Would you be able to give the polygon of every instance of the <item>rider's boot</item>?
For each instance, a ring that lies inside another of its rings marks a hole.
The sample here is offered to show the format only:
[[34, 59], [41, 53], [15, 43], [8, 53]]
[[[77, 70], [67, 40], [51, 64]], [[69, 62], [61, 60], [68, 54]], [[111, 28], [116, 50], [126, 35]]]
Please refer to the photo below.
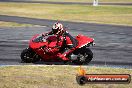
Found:
[[67, 55], [75, 49], [73, 48], [71, 49], [66, 50], [62, 53], [60, 53], [59, 52], [58, 57], [65, 61], [68, 61], [70, 59], [65, 56]]
[[68, 61], [69, 59], [66, 57], [65, 56], [67, 55], [59, 53], [58, 56], [60, 58], [64, 61]]

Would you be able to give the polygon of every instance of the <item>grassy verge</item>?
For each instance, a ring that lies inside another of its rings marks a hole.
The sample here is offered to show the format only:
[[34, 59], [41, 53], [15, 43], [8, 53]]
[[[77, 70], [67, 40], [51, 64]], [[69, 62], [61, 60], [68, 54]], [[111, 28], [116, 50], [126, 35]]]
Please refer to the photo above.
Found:
[[[92, 84], [88, 85], [80, 86], [76, 83], [75, 77], [76, 73], [77, 75], [78, 67], [68, 66], [8, 66], [6, 67], [0, 67], [0, 87], [3, 88], [130, 88], [132, 87], [132, 83], [128, 84]], [[95, 74], [130, 74], [132, 75], [132, 70], [127, 69], [115, 68], [111, 68], [93, 67], [85, 67], [87, 73], [92, 74], [92, 73]]]
[[28, 24], [23, 24], [12, 22], [8, 22], [0, 21], [0, 27], [29, 27], [34, 26], [36, 25]]
[[[30, 0], [33, 1], [45, 1], [58, 2], [93, 2], [93, 0]], [[132, 0], [99, 0], [99, 2], [113, 2], [117, 3], [121, 2], [126, 3], [132, 2]]]
[[21, 16], [26, 17], [39, 18], [46, 19], [61, 20], [70, 21], [87, 22], [108, 24], [127, 25], [131, 25], [132, 27], [132, 6], [102, 6], [96, 7], [84, 5], [70, 5], [48, 4], [41, 4], [37, 3], [32, 4], [26, 3], [0, 3], [0, 8], [1, 6], [0, 13], [2, 15], [6, 15]]

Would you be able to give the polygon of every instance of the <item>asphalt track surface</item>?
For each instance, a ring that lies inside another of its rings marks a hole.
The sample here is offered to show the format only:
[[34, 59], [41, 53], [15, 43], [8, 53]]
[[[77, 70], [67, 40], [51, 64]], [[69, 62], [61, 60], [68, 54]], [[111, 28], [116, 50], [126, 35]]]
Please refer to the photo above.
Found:
[[[96, 46], [92, 47], [91, 48], [94, 54], [94, 57], [90, 65], [96, 65], [117, 66], [121, 67], [132, 68], [132, 27], [130, 26], [119, 26], [109, 25], [99, 24], [87, 23], [71, 22], [65, 21], [61, 21], [65, 26], [69, 28], [68, 31], [74, 36], [76, 36], [78, 34], [83, 34], [87, 36], [93, 37], [95, 40]], [[51, 30], [51, 27], [54, 22], [57, 22], [54, 20], [39, 19], [31, 18], [20, 17], [14, 16], [10, 16], [0, 15], [0, 21], [5, 21], [21, 23], [26, 23], [40, 25], [44, 25], [41, 27], [1, 27], [0, 30], [0, 65], [19, 65], [24, 64], [26, 63], [21, 63], [20, 56], [21, 51], [27, 47], [28, 47], [28, 42], [31, 37], [35, 34], [41, 33], [43, 32], [47, 32]], [[37, 62], [39, 63], [34, 63], [37, 64], [45, 64], [45, 62]]]
[[[40, 1], [26, 0], [0, 0], [0, 2], [11, 2], [24, 3], [37, 3], [50, 4], [59, 4], [72, 5], [79, 5], [77, 4], [82, 5], [91, 5], [94, 3], [92, 2], [56, 2], [44, 1]], [[132, 5], [132, 3], [118, 3], [120, 2], [114, 3], [109, 2], [107, 3], [108, 2], [101, 3], [103, 2], [100, 3], [99, 1], [99, 5], [126, 5], [126, 6], [128, 5]]]

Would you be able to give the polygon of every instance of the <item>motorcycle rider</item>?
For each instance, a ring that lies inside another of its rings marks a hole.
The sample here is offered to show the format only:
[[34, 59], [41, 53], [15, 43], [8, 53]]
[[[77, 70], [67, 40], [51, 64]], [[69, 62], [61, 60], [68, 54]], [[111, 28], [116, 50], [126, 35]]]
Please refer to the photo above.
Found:
[[[73, 49], [75, 49], [73, 48], [77, 45], [77, 41], [65, 30], [63, 26], [60, 22], [57, 22], [53, 24], [52, 31], [51, 31], [47, 33], [43, 34], [43, 36], [52, 35], [56, 35], [57, 37], [57, 46], [59, 49], [61, 53], [58, 54], [59, 58], [63, 59], [65, 61], [70, 60], [64, 56], [66, 56], [66, 52], [68, 52]], [[61, 47], [58, 45], [59, 43], [63, 38], [63, 42]], [[68, 48], [68, 50], [65, 50], [65, 48]]]

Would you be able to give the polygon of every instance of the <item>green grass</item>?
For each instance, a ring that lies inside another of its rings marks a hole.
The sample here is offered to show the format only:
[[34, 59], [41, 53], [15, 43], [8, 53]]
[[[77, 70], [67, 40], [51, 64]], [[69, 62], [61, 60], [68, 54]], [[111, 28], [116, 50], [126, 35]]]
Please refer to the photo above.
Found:
[[[78, 72], [79, 67], [69, 66], [56, 66], [52, 65], [54, 66], [14, 66], [0, 67], [0, 88], [130, 88], [132, 87], [132, 83], [128, 84], [89, 84], [83, 86], [79, 86], [76, 82], [76, 78], [75, 80], [76, 75]], [[86, 71], [86, 73], [91, 74], [131, 74], [132, 76], [132, 70], [119, 68], [113, 68], [105, 67], [107, 68], [99, 67], [89, 66], [87, 67], [83, 67]]]
[[8, 22], [0, 21], [0, 27], [31, 27], [36, 25], [28, 24], [24, 24], [12, 22]]
[[[30, 0], [33, 1], [45, 1], [58, 2], [93, 2], [93, 0]], [[119, 3], [120, 2], [127, 3], [132, 2], [132, 0], [99, 0], [99, 2], [114, 2]]]
[[32, 4], [26, 3], [0, 3], [0, 8], [1, 6], [0, 13], [2, 15], [10, 15], [15, 16], [30, 17], [34, 18], [49, 19], [57, 20], [72, 21], [84, 22], [97, 23], [121, 25], [128, 25], [132, 26], [132, 6], [100, 6], [96, 7], [85, 5], [70, 5], [48, 4], [41, 4], [37, 3]]

